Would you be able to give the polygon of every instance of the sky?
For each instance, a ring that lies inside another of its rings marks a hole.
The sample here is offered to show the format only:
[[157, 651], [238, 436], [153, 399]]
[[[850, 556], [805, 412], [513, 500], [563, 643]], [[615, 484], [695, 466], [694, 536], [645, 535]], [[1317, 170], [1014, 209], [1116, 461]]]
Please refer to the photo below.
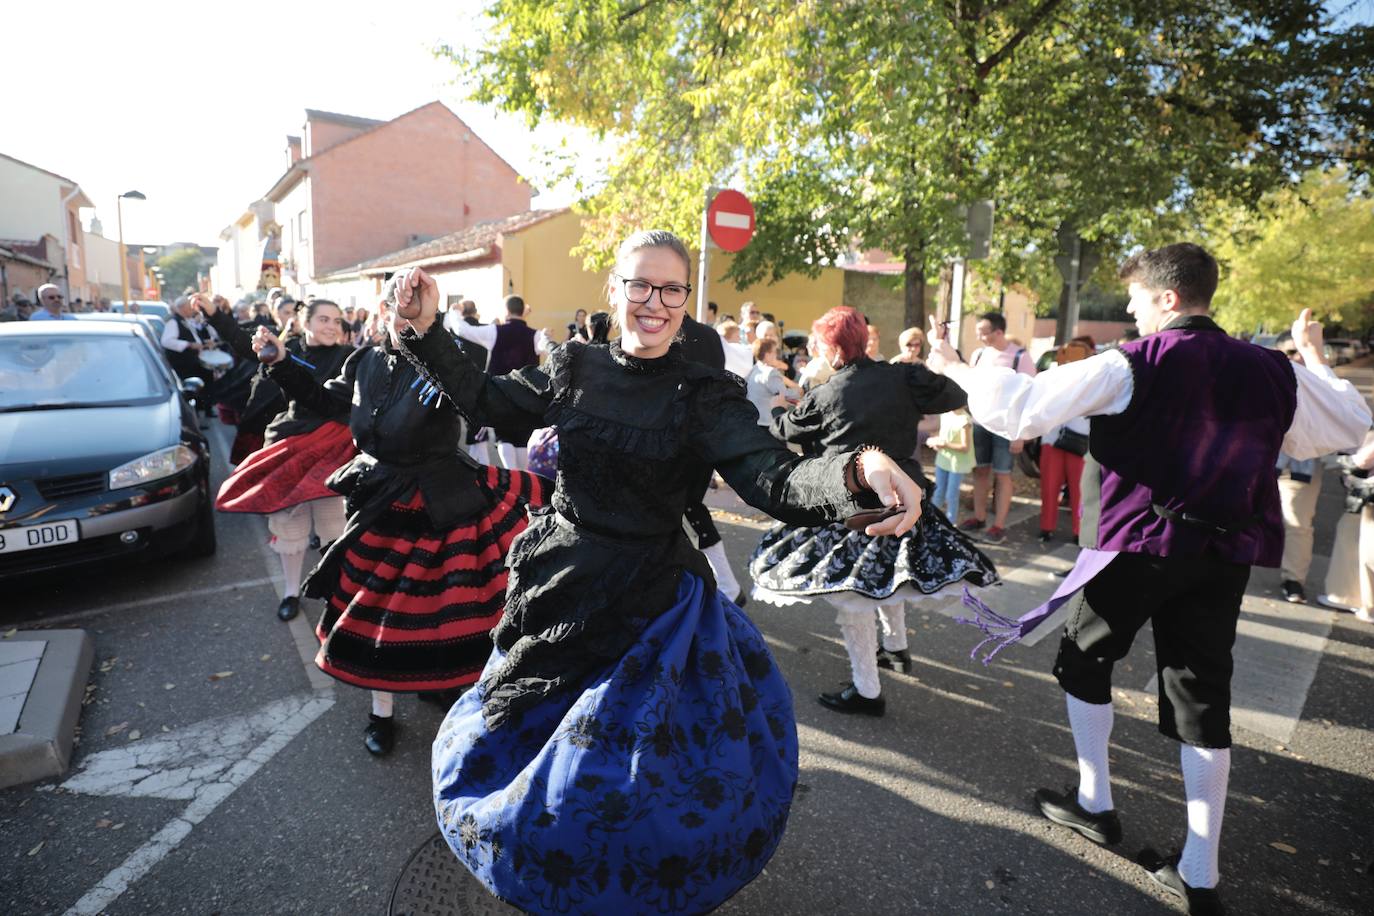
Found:
[[[147, 201], [123, 201], [125, 241], [151, 245], [182, 241], [219, 246], [218, 234], [267, 191], [285, 168], [285, 136], [300, 135], [306, 108], [387, 120], [438, 98], [450, 106], [475, 132], [528, 178], [541, 178], [535, 146], [568, 140], [592, 159], [600, 149], [588, 136], [546, 126], [533, 136], [523, 121], [466, 101], [453, 64], [435, 59], [430, 50], [440, 40], [457, 45], [478, 40], [481, 0], [406, 0], [313, 2], [246, 0], [212, 3], [73, 0], [69, 3], [6, 3], [0, 77], [11, 103], [0, 126], [0, 152], [77, 181], [93, 203], [108, 238], [116, 235], [115, 197], [131, 189], [143, 192]], [[534, 206], [559, 206], [571, 202], [571, 189], [541, 189]]]

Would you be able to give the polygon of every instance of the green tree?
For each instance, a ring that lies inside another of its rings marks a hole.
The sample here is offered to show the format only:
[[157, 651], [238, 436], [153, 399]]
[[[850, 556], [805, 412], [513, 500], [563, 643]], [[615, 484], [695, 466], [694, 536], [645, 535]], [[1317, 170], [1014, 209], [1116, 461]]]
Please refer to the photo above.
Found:
[[1269, 194], [1256, 212], [1236, 210], [1218, 213], [1211, 225], [1213, 247], [1224, 269], [1214, 307], [1220, 323], [1234, 331], [1251, 331], [1262, 325], [1274, 332], [1287, 327], [1298, 309], [1310, 306], [1317, 316], [1353, 331], [1368, 330], [1374, 322], [1374, 200], [1360, 192], [1365, 189], [1343, 169], [1309, 172], [1299, 185]]
[[202, 268], [202, 254], [198, 249], [189, 248], [176, 251], [159, 258], [157, 265], [163, 271], [163, 279], [162, 283], [164, 294], [174, 298], [182, 294], [183, 290], [189, 287], [198, 289], [197, 282], [198, 274]]
[[1371, 122], [1369, 107], [1348, 101], [1369, 88], [1368, 72], [1351, 63], [1372, 46], [1369, 29], [1332, 30], [1319, 0], [1233, 2], [1229, 0], [864, 0], [701, 0], [498, 0], [490, 8], [491, 40], [456, 59], [475, 82], [474, 97], [537, 120], [551, 118], [583, 125], [615, 138], [618, 149], [605, 181], [583, 205], [591, 217], [583, 252], [602, 260], [627, 226], [657, 224], [694, 236], [706, 186], [735, 183], [750, 194], [760, 215], [755, 241], [733, 261], [729, 277], [740, 284], [832, 264], [856, 243], [894, 251], [905, 260], [906, 322], [922, 322], [928, 277], [964, 246], [959, 204], [985, 197], [998, 203], [998, 232], [992, 271], [1012, 282], [1053, 248], [1054, 229], [1066, 220], [1110, 253], [1185, 211], [1198, 193], [1249, 204], [1315, 163], [1341, 158], [1368, 165], [1370, 141], [1350, 124]]

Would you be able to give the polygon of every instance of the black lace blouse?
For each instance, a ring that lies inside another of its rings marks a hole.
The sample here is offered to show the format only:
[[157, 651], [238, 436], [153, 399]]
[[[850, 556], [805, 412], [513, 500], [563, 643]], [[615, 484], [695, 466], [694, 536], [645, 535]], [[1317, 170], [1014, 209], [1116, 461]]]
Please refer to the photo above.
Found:
[[747, 503], [793, 525], [819, 525], [877, 505], [870, 494], [851, 495], [844, 482], [850, 452], [803, 460], [761, 428], [739, 380], [723, 371], [685, 361], [676, 345], [664, 358], [640, 359], [624, 353], [617, 342], [598, 346], [571, 340], [554, 352], [547, 370], [525, 368], [503, 377], [489, 378], [471, 363], [437, 323], [426, 335], [402, 334], [402, 349], [474, 425], [516, 422], [558, 428], [559, 465], [552, 509], [533, 512], [530, 527], [512, 546], [506, 613], [494, 636], [508, 656], [484, 685], [484, 713], [490, 727], [553, 691], [574, 688], [626, 651], [646, 624], [673, 604], [682, 570], [690, 570], [712, 584], [709, 567], [686, 539], [681, 517], [704, 472], [714, 467]]

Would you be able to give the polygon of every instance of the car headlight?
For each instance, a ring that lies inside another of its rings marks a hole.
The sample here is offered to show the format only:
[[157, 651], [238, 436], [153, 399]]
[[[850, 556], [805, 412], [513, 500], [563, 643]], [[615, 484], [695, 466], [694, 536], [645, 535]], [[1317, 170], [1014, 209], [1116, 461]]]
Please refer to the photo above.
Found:
[[109, 472], [109, 489], [119, 489], [157, 480], [179, 473], [194, 464], [197, 459], [196, 451], [184, 445], [178, 445], [159, 450], [126, 463]]

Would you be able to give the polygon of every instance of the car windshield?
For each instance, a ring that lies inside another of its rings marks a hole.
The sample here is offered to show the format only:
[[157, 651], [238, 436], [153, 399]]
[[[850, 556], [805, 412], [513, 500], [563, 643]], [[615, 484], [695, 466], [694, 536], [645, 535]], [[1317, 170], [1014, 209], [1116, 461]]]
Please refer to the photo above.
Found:
[[0, 337], [0, 412], [27, 410], [109, 406], [157, 402], [171, 393], [155, 364], [146, 344], [135, 337], [94, 335], [48, 336], [24, 336]]

